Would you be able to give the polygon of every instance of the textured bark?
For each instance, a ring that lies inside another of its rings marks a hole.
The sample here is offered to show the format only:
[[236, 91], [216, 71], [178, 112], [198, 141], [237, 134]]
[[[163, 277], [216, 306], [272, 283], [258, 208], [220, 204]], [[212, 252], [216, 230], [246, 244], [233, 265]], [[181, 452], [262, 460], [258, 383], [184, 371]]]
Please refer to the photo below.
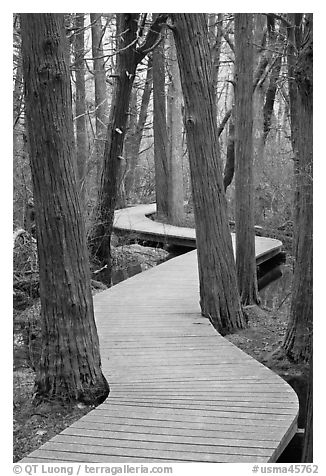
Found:
[[279, 76], [281, 68], [282, 62], [282, 57], [280, 54], [276, 59], [271, 72], [270, 76], [269, 83], [266, 93], [264, 106], [263, 111], [264, 120], [263, 129], [263, 140], [264, 146], [271, 128], [272, 118], [274, 107], [275, 99], [277, 88], [277, 83]]
[[202, 313], [209, 318], [218, 331], [224, 334], [245, 326], [237, 285], [235, 265], [230, 232], [228, 224], [226, 201], [223, 186], [217, 133], [215, 97], [211, 81], [212, 74], [207, 33], [207, 23], [205, 14], [172, 14], [174, 31], [183, 92], [185, 103], [185, 123], [189, 156], [196, 227], [201, 306]]
[[18, 53], [19, 55], [17, 59], [17, 65], [15, 75], [13, 95], [13, 120], [14, 132], [15, 134], [15, 129], [21, 117], [22, 110], [23, 88], [23, 83], [22, 66], [21, 59], [20, 44], [18, 47]]
[[176, 225], [181, 224], [184, 217], [183, 177], [182, 159], [183, 151], [182, 145], [183, 141], [182, 89], [175, 45], [171, 31], [168, 37], [169, 43], [169, 53], [168, 66], [170, 79], [169, 83], [167, 101], [167, 118], [169, 145], [168, 160], [168, 215], [169, 223]]
[[309, 368], [309, 373], [308, 392], [306, 406], [306, 412], [305, 431], [303, 448], [302, 459], [301, 461], [304, 463], [313, 463], [313, 358], [311, 354]]
[[[306, 16], [304, 28], [300, 29], [301, 35], [293, 33], [294, 28], [289, 29], [289, 41], [292, 56], [294, 44], [299, 53], [295, 63], [290, 62], [289, 67], [294, 76], [289, 75], [290, 87], [290, 98], [292, 141], [292, 145], [295, 158], [295, 181], [296, 187], [294, 201], [295, 208], [294, 215], [294, 254], [295, 258], [294, 275], [292, 287], [292, 297], [289, 322], [283, 344], [287, 356], [295, 361], [309, 361], [312, 350], [313, 290], [313, 240], [312, 236], [313, 222], [313, 184], [312, 180], [313, 140], [313, 55], [312, 16]], [[300, 24], [298, 16], [294, 15], [294, 24]]]
[[162, 40], [153, 53], [153, 120], [154, 142], [155, 185], [156, 191], [156, 203], [158, 215], [168, 216], [168, 178], [169, 174], [168, 165], [168, 155], [169, 149], [167, 129], [166, 110], [165, 77], [165, 67], [164, 46], [165, 42]]
[[235, 21], [235, 148], [235, 212], [236, 234], [236, 263], [238, 284], [242, 305], [248, 305], [259, 302], [255, 253], [254, 213], [253, 200], [253, 136], [252, 132], [253, 122], [253, 75], [252, 14], [235, 14]]
[[92, 42], [93, 67], [94, 75], [95, 99], [95, 114], [96, 124], [95, 128], [96, 132], [95, 145], [95, 151], [97, 174], [98, 182], [100, 178], [101, 162], [103, 155], [106, 131], [107, 116], [106, 118], [107, 110], [106, 77], [102, 41], [103, 36], [102, 29], [101, 15], [97, 13], [90, 13]]
[[30, 157], [34, 193], [40, 281], [42, 336], [42, 351], [36, 379], [36, 399], [52, 399], [75, 400], [91, 403], [101, 402], [108, 396], [109, 388], [101, 370], [99, 343], [94, 318], [86, 241], [77, 183], [68, 52], [63, 14], [22, 14], [22, 35], [26, 114], [29, 137]]
[[208, 16], [208, 27], [210, 47], [212, 59], [212, 83], [215, 95], [217, 91], [218, 78], [220, 63], [220, 58], [222, 35], [222, 24], [223, 14], [210, 13]]
[[133, 165], [136, 161], [135, 152], [136, 142], [135, 138], [137, 126], [137, 87], [133, 87], [131, 95], [129, 109], [127, 126], [126, 127], [126, 133], [123, 148], [123, 158], [124, 158], [121, 170], [122, 179], [120, 183], [120, 188], [119, 192], [118, 205], [119, 208], [124, 208], [127, 204], [127, 192], [126, 188], [127, 180], [132, 163]]
[[267, 86], [266, 78], [264, 73], [271, 59], [272, 54], [267, 44], [266, 16], [260, 13], [258, 13], [253, 15], [253, 38], [252, 40], [254, 44], [253, 54], [254, 74], [253, 87], [254, 85], [253, 102], [253, 156], [254, 162], [257, 167], [263, 162], [264, 156], [264, 136], [263, 132], [264, 116], [263, 111]]
[[19, 14], [15, 14], [13, 19], [14, 35], [13, 48], [14, 46], [14, 77], [13, 100], [13, 149], [14, 155], [16, 154], [20, 140], [23, 135], [23, 114], [22, 116], [23, 108], [23, 74], [22, 69], [21, 46], [21, 38], [19, 33], [20, 25]]
[[131, 92], [137, 66], [155, 45], [160, 37], [160, 31], [167, 18], [168, 14], [157, 14], [152, 24], [143, 43], [137, 47], [137, 41], [139, 40], [138, 29], [139, 13], [122, 13], [117, 15], [117, 21], [118, 51], [116, 68], [117, 72], [116, 82], [113, 94], [105, 144], [103, 168], [101, 175], [101, 182], [95, 216], [96, 221], [94, 227], [90, 245], [93, 257], [106, 267], [107, 273], [106, 279], [109, 285], [111, 281], [111, 259], [110, 246], [114, 212], [117, 200], [118, 183], [120, 175], [120, 163], [122, 159], [123, 146], [126, 129]]
[[[227, 111], [218, 129], [219, 136], [223, 131], [226, 124], [230, 119], [229, 133], [228, 137], [226, 161], [224, 171], [224, 186], [226, 191], [228, 186], [231, 184], [234, 176], [235, 162], [234, 147], [235, 147], [234, 143], [235, 139], [234, 132], [234, 121], [233, 117], [234, 114], [233, 107]], [[268, 58], [264, 56], [261, 56], [255, 69], [253, 77], [253, 87], [252, 91], [255, 97], [256, 89], [262, 79], [265, 70], [268, 64]], [[252, 107], [256, 112], [257, 104], [257, 100], [256, 105]], [[258, 119], [259, 114], [255, 114], [256, 119]], [[260, 94], [261, 100], [261, 105], [263, 100]], [[257, 149], [262, 150], [261, 146]]]
[[106, 265], [106, 278], [107, 284], [111, 284], [111, 260], [110, 245], [113, 222], [113, 217], [117, 198], [118, 188], [118, 182], [123, 145], [128, 116], [128, 111], [132, 87], [134, 80], [136, 68], [135, 53], [132, 47], [126, 47], [133, 43], [136, 37], [138, 14], [117, 14], [117, 49], [121, 50], [117, 56], [117, 61], [116, 66], [117, 76], [112, 99], [104, 152], [104, 160], [96, 212], [96, 222], [91, 244], [92, 253], [98, 260], [101, 264]]
[[234, 176], [235, 162], [235, 148], [234, 125], [234, 121], [232, 117], [229, 121], [228, 139], [227, 146], [226, 162], [225, 164], [223, 177], [224, 189], [226, 191], [228, 186], [230, 185], [232, 181]]
[[76, 32], [74, 40], [75, 72], [76, 100], [76, 140], [77, 162], [78, 178], [80, 191], [82, 200], [84, 200], [85, 194], [85, 175], [88, 152], [87, 148], [88, 144], [86, 130], [86, 105], [85, 100], [86, 96], [85, 85], [85, 68], [84, 57], [85, 53], [84, 48], [84, 13], [77, 13], [75, 20]]
[[[125, 179], [125, 189], [126, 199], [128, 200], [134, 189], [135, 183], [135, 177], [138, 158], [140, 150], [140, 147], [144, 129], [146, 123], [149, 103], [152, 90], [153, 78], [152, 57], [150, 57], [148, 61], [147, 71], [143, 94], [142, 95], [140, 110], [137, 121], [132, 125], [131, 129], [126, 138], [124, 146], [124, 153], [128, 166]], [[135, 112], [137, 115], [137, 108]]]

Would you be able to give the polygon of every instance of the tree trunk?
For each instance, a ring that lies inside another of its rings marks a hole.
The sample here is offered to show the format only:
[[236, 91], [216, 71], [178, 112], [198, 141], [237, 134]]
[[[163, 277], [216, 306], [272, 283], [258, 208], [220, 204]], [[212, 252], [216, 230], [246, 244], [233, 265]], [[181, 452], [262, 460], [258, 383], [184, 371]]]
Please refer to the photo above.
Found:
[[14, 18], [14, 78], [13, 101], [13, 147], [14, 155], [17, 151], [17, 148], [19, 143], [19, 139], [22, 134], [22, 130], [21, 123], [23, 108], [23, 73], [22, 69], [21, 46], [21, 40], [19, 32], [20, 25], [19, 24], [19, 15], [15, 15]]
[[69, 69], [68, 47], [62, 14], [22, 14], [22, 27], [23, 63], [25, 87], [26, 114], [29, 137], [30, 158], [34, 192], [40, 280], [42, 335], [42, 351], [36, 379], [36, 399], [76, 400], [88, 403], [97, 403], [103, 401], [109, 393], [109, 387], [101, 371], [99, 344], [94, 318], [85, 230], [78, 193]]
[[291, 31], [289, 36], [291, 52], [293, 52], [293, 37], [295, 42], [296, 49], [299, 53], [295, 64], [289, 64], [293, 76], [289, 76], [289, 82], [293, 81], [290, 97], [292, 140], [293, 151], [296, 160], [295, 171], [296, 188], [295, 192], [294, 233], [294, 254], [295, 258], [294, 273], [292, 288], [292, 297], [289, 322], [283, 344], [287, 356], [295, 361], [309, 361], [312, 349], [313, 283], [313, 240], [312, 236], [313, 222], [313, 189], [312, 174], [313, 140], [313, 55], [312, 16], [308, 15], [305, 21], [305, 30], [301, 37], [295, 38]]
[[219, 332], [224, 334], [245, 326], [237, 285], [235, 265], [227, 214], [227, 207], [223, 185], [220, 160], [216, 119], [217, 115], [214, 92], [211, 81], [212, 75], [207, 30], [206, 14], [172, 14], [173, 26], [179, 64], [183, 94], [185, 102], [185, 119], [192, 185], [196, 228], [200, 289], [201, 308], [203, 315], [208, 317]]
[[127, 198], [129, 194], [126, 188], [127, 182], [127, 178], [131, 169], [132, 165], [136, 163], [135, 151], [136, 143], [137, 117], [137, 87], [133, 87], [130, 101], [128, 122], [127, 129], [125, 137], [123, 150], [124, 164], [123, 183], [120, 192], [120, 201], [119, 206], [124, 207], [126, 206]]
[[220, 58], [222, 35], [222, 27], [223, 13], [216, 14], [211, 12], [208, 16], [208, 26], [210, 47], [213, 67], [213, 71], [212, 82], [215, 95], [217, 92], [218, 79], [220, 63]]
[[164, 41], [161, 41], [153, 53], [153, 120], [154, 142], [155, 185], [156, 189], [156, 203], [158, 215], [168, 216], [168, 178], [169, 174], [168, 165], [168, 141], [166, 115], [165, 73]]
[[309, 373], [308, 392], [306, 406], [306, 413], [305, 430], [303, 448], [303, 452], [301, 461], [304, 463], [313, 463], [313, 357], [311, 353], [311, 355], [309, 366]]
[[152, 24], [144, 41], [141, 46], [137, 47], [137, 43], [139, 36], [138, 26], [139, 14], [123, 13], [117, 15], [117, 28], [118, 46], [116, 83], [113, 94], [104, 153], [104, 160], [99, 193], [95, 216], [96, 220], [90, 245], [94, 257], [105, 267], [107, 284], [111, 284], [111, 258], [110, 245], [114, 213], [117, 199], [118, 181], [120, 177], [120, 163], [123, 158], [122, 154], [131, 93], [137, 66], [146, 55], [155, 45], [160, 34], [161, 29], [167, 18], [167, 14], [158, 14]]
[[128, 163], [128, 168], [125, 179], [125, 191], [127, 200], [129, 199], [134, 189], [135, 179], [135, 175], [141, 142], [146, 122], [149, 103], [152, 89], [153, 79], [152, 56], [148, 60], [147, 72], [146, 77], [137, 124], [133, 135], [129, 139], [128, 143], [125, 144], [126, 152], [126, 159]]
[[116, 66], [117, 76], [112, 99], [104, 152], [104, 160], [96, 214], [96, 222], [91, 245], [93, 254], [102, 265], [106, 266], [106, 278], [107, 284], [111, 284], [111, 260], [110, 245], [114, 213], [117, 197], [119, 172], [122, 159], [122, 151], [128, 116], [128, 111], [132, 87], [136, 69], [136, 65], [133, 48], [125, 48], [135, 41], [137, 29], [137, 22], [138, 14], [117, 14], [117, 49], [120, 50], [117, 56], [117, 64]]
[[182, 163], [183, 149], [182, 145], [183, 141], [182, 91], [178, 64], [175, 45], [172, 33], [169, 36], [169, 57], [168, 64], [170, 80], [169, 83], [167, 101], [167, 117], [169, 146], [168, 159], [168, 215], [169, 223], [176, 225], [181, 224], [184, 217], [183, 177], [183, 170]]
[[85, 179], [87, 156], [88, 158], [87, 148], [88, 144], [86, 130], [86, 105], [85, 100], [86, 96], [85, 85], [85, 67], [84, 58], [85, 54], [84, 47], [84, 13], [77, 13], [75, 20], [76, 31], [74, 41], [75, 71], [76, 101], [76, 140], [77, 162], [78, 177], [79, 185], [82, 201], [83, 203], [85, 196]]
[[101, 163], [103, 155], [106, 131], [107, 117], [106, 118], [107, 108], [106, 77], [102, 41], [103, 36], [101, 19], [101, 15], [97, 13], [90, 13], [92, 41], [93, 68], [94, 74], [95, 98], [95, 115], [96, 123], [95, 153], [97, 169], [97, 183], [100, 179]]
[[[218, 135], [220, 136], [223, 131], [226, 124], [230, 119], [229, 133], [228, 137], [226, 161], [224, 171], [224, 186], [226, 191], [228, 187], [232, 182], [234, 176], [235, 162], [235, 154], [234, 147], [235, 149], [234, 120], [234, 107], [231, 107], [226, 113], [218, 129]], [[264, 73], [265, 69], [268, 64], [268, 60], [265, 56], [261, 56], [257, 65], [255, 69], [253, 80], [252, 92], [255, 98], [256, 89], [260, 82]], [[253, 110], [255, 111], [257, 107], [257, 101], [253, 100]], [[259, 114], [255, 114], [255, 119], [259, 124], [258, 118]], [[252, 125], [254, 130], [259, 126]]]
[[268, 135], [271, 129], [272, 119], [274, 107], [275, 99], [277, 88], [277, 83], [279, 76], [281, 68], [282, 62], [282, 57], [280, 54], [276, 59], [271, 71], [268, 88], [267, 88], [264, 106], [263, 109], [264, 122], [263, 127], [263, 143], [265, 146], [267, 139]]
[[253, 117], [253, 62], [252, 31], [252, 14], [235, 14], [235, 76], [236, 80], [235, 89], [235, 203], [236, 241], [236, 261], [238, 284], [242, 305], [248, 305], [259, 302], [255, 252], [253, 188], [253, 137], [252, 133]]
[[263, 131], [264, 118], [263, 111], [265, 99], [266, 87], [266, 82], [264, 79], [264, 73], [271, 58], [271, 54], [268, 49], [263, 49], [267, 46], [266, 41], [267, 36], [266, 27], [266, 16], [260, 13], [258, 13], [253, 15], [253, 33], [251, 43], [254, 43], [255, 47], [253, 51], [253, 62], [255, 69], [254, 81], [253, 104], [253, 157], [254, 163], [258, 165], [263, 163], [264, 150]]
[[224, 190], [226, 191], [228, 186], [230, 185], [232, 181], [234, 176], [235, 162], [235, 150], [234, 121], [232, 115], [229, 121], [228, 139], [227, 146], [226, 161], [224, 169], [223, 181], [224, 185]]

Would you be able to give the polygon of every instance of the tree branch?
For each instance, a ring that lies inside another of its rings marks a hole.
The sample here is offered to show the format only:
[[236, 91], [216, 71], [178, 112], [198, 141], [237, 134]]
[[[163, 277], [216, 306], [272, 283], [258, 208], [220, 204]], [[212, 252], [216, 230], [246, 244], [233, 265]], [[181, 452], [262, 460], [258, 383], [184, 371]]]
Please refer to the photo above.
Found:
[[156, 47], [158, 43], [158, 38], [160, 41], [160, 33], [163, 26], [166, 22], [170, 14], [163, 13], [158, 14], [150, 27], [145, 40], [143, 44], [137, 49], [137, 53], [139, 57], [139, 62], [144, 58], [147, 53], [151, 51], [155, 47]]
[[220, 136], [224, 129], [231, 115], [233, 110], [233, 105], [225, 114], [224, 118], [222, 119], [221, 123], [218, 127], [217, 131], [218, 133], [218, 137]]
[[234, 53], [234, 45], [231, 40], [229, 36], [228, 32], [222, 29], [222, 35], [225, 40], [229, 46], [233, 53]]

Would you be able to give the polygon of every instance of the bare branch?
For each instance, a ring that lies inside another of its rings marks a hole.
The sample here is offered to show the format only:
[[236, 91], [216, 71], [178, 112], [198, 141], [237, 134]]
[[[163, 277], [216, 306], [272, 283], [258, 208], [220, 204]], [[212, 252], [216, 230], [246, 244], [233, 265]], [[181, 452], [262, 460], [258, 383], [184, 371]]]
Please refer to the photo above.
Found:
[[228, 32], [226, 30], [222, 29], [222, 35], [225, 40], [229, 46], [233, 53], [234, 53], [234, 45], [229, 36]]
[[222, 119], [221, 123], [218, 127], [217, 133], [218, 131], [218, 137], [220, 136], [224, 129], [228, 121], [231, 116], [233, 109], [233, 105], [225, 114], [224, 118]]

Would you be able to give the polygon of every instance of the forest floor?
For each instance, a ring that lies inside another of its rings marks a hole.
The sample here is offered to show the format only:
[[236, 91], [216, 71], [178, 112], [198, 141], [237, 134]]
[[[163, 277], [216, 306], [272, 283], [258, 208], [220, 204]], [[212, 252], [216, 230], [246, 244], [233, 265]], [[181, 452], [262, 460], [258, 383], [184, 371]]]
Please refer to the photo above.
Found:
[[[31, 307], [22, 311], [14, 311], [14, 390], [14, 441], [13, 456], [14, 462], [18, 461], [90, 411], [93, 407], [80, 404], [61, 404], [50, 402], [37, 406], [33, 405], [33, 392], [35, 373], [33, 369], [33, 363], [37, 358], [33, 353], [33, 339], [38, 340], [38, 330], [35, 326], [35, 322], [38, 318], [40, 310], [40, 305], [37, 299]], [[281, 297], [276, 300], [264, 295], [263, 290], [261, 307], [253, 306], [246, 309], [249, 317], [248, 327], [233, 334], [225, 336], [231, 342], [278, 374], [292, 385], [299, 395], [300, 405], [299, 427], [303, 428], [305, 409], [305, 399], [308, 377], [308, 369], [306, 365], [296, 364], [288, 360], [280, 350], [280, 346], [283, 340], [287, 325], [290, 299]], [[145, 261], [141, 257], [141, 248], [135, 248], [136, 255], [129, 254], [132, 263], [138, 260]], [[28, 338], [22, 334], [22, 322], [27, 323]], [[159, 252], [156, 257], [157, 263], [163, 259]], [[192, 218], [188, 217], [187, 225], [192, 226]], [[148, 260], [148, 251], [145, 251], [145, 260]], [[289, 295], [288, 289], [284, 291]]]

